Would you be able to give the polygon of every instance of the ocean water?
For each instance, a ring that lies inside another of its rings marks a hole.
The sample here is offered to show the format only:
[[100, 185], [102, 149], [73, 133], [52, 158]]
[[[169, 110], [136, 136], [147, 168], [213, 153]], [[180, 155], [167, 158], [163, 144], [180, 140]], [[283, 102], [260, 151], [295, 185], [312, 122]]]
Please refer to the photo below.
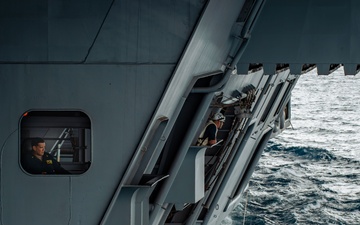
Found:
[[342, 68], [327, 76], [318, 76], [315, 71], [302, 75], [292, 94], [292, 126], [280, 135], [270, 141], [261, 158], [242, 201], [222, 224], [234, 225], [245, 224], [360, 224], [360, 75], [354, 76], [344, 76]]

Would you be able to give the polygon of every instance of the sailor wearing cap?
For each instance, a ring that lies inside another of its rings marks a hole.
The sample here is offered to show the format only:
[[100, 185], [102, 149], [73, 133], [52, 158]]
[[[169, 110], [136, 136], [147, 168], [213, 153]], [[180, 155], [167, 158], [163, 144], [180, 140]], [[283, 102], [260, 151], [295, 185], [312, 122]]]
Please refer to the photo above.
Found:
[[206, 125], [199, 137], [196, 145], [198, 146], [202, 146], [213, 145], [217, 143], [217, 140], [216, 140], [218, 129], [222, 127], [224, 122], [225, 122], [225, 118], [223, 114], [221, 113], [215, 113], [211, 119]]

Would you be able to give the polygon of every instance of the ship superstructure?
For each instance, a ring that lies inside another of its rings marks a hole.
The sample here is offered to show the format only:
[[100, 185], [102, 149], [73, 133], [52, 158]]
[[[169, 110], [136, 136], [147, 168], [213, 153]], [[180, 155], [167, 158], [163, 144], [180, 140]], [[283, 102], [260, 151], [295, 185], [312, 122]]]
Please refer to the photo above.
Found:
[[[327, 74], [344, 64], [345, 74], [356, 74], [359, 68], [360, 56], [359, 1], [283, 0], [195, 0], [172, 1], [118, 0], [34, 1], [20, 0], [10, 1], [0, 0], [0, 7], [0, 195], [0, 225], [21, 224], [119, 224], [124, 225], [193, 224], [206, 225], [219, 224], [237, 205], [268, 140], [289, 126], [291, 118], [291, 92], [302, 73], [317, 68], [319, 74]], [[46, 150], [71, 174], [31, 174], [22, 167], [23, 155], [32, 151], [31, 140], [41, 136], [46, 142]], [[222, 112], [226, 118], [223, 128], [218, 131], [218, 139], [223, 141], [212, 147], [195, 146], [197, 139], [209, 118], [216, 112]]]

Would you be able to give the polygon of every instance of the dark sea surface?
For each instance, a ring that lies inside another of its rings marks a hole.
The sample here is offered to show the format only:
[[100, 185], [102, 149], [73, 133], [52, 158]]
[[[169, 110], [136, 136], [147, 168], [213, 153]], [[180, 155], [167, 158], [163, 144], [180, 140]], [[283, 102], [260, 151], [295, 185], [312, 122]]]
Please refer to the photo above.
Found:
[[224, 220], [222, 224], [234, 225], [243, 224], [352, 224], [360, 224], [360, 75], [354, 76], [344, 76], [342, 68], [327, 76], [319, 76], [313, 71], [301, 76], [292, 94], [292, 126], [280, 135], [270, 141], [262, 156], [249, 184], [247, 191], [243, 195], [243, 200], [229, 217]]

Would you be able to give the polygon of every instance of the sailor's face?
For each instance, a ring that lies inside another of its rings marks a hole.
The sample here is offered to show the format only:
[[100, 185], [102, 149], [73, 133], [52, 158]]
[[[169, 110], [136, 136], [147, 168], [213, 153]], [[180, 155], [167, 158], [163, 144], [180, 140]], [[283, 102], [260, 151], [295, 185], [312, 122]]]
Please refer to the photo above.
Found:
[[39, 145], [35, 146], [32, 147], [35, 155], [39, 156], [43, 156], [44, 155], [45, 147], [45, 143], [39, 143], [37, 144]]
[[222, 128], [222, 127], [224, 123], [225, 122], [223, 122], [219, 120], [217, 121], [215, 121], [215, 123], [218, 129]]

